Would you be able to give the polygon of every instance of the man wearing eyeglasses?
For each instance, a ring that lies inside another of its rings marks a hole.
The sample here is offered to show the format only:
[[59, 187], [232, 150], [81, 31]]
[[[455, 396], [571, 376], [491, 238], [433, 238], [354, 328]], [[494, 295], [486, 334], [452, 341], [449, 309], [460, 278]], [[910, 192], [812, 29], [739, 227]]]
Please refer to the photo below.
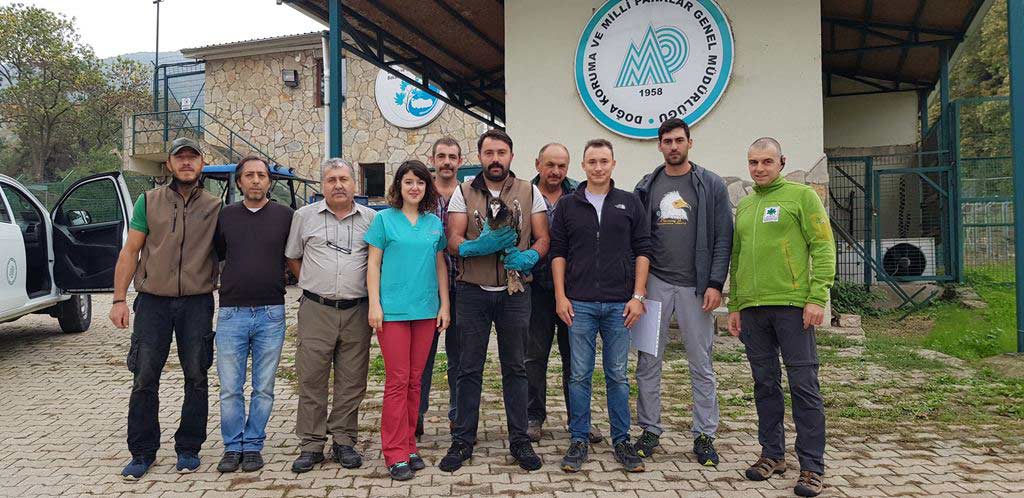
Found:
[[[300, 455], [293, 463], [292, 470], [297, 473], [307, 472], [325, 460], [323, 451], [329, 433], [333, 439], [333, 459], [346, 468], [359, 468], [363, 458], [354, 448], [357, 439], [358, 409], [365, 393], [372, 331], [369, 326], [366, 275], [368, 251], [364, 236], [377, 212], [354, 202], [356, 187], [353, 167], [341, 159], [331, 158], [322, 165], [322, 184], [324, 200], [302, 207], [295, 212], [285, 252], [289, 269], [298, 276], [303, 295], [298, 314], [298, 335], [295, 360], [299, 391], [296, 432], [300, 439]], [[333, 369], [333, 407], [327, 416], [328, 384]]]

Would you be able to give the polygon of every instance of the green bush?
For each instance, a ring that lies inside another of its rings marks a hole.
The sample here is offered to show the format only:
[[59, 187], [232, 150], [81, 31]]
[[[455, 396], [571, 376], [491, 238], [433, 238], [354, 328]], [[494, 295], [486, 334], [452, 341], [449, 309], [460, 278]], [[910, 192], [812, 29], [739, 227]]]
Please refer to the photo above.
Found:
[[863, 316], [881, 316], [884, 312], [872, 306], [882, 300], [882, 297], [866, 288], [863, 284], [841, 281], [836, 281], [832, 288], [831, 295], [833, 310], [839, 313], [855, 314]]

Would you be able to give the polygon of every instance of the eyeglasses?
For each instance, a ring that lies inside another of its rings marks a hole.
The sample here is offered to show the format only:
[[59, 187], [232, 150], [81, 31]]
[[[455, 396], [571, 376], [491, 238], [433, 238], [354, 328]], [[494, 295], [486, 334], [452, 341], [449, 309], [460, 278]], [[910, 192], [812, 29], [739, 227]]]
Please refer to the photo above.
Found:
[[[327, 219], [328, 215], [325, 211], [324, 216], [324, 234], [327, 239], [326, 244], [328, 247], [346, 255], [350, 255], [352, 252], [352, 237], [353, 231], [354, 215], [350, 216], [350, 221], [348, 229], [348, 247], [343, 247], [328, 238], [327, 237]], [[334, 239], [338, 241], [338, 232], [337, 234], [338, 225], [335, 223], [335, 235]]]

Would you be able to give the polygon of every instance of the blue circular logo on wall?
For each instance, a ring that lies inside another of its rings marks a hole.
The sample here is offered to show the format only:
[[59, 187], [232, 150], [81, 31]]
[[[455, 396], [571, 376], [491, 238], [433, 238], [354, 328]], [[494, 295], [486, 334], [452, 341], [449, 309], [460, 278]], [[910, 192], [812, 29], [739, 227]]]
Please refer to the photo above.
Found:
[[[382, 115], [386, 121], [401, 128], [415, 128], [422, 127], [438, 117], [445, 107], [444, 101], [432, 94], [384, 70], [380, 70], [375, 83], [375, 99]], [[407, 77], [418, 80], [416, 74], [397, 66], [396, 70]], [[446, 94], [434, 85], [429, 85], [430, 90], [446, 97]]]
[[659, 125], [668, 118], [681, 118], [691, 126], [707, 115], [724, 94], [731, 74], [733, 61], [733, 41], [731, 28], [724, 13], [714, 0], [639, 3], [635, 0], [608, 0], [593, 16], [583, 31], [576, 51], [574, 68], [576, 86], [585, 108], [601, 124], [616, 133], [633, 138], [656, 138]]

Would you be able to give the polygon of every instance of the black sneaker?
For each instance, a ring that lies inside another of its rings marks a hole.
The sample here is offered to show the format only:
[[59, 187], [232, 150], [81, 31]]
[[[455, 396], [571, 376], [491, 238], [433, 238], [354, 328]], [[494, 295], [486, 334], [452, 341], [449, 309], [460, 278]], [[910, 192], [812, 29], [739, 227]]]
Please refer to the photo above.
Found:
[[398, 463], [391, 465], [388, 470], [392, 479], [396, 481], [405, 481], [411, 479], [414, 475], [413, 471], [407, 462], [398, 462]]
[[635, 453], [642, 458], [649, 458], [653, 453], [655, 448], [661, 445], [659, 443], [660, 436], [645, 430], [643, 432], [636, 442], [634, 446]]
[[238, 471], [242, 458], [242, 452], [228, 451], [230, 452], [225, 452], [217, 466], [217, 471], [223, 473], [228, 473]]
[[719, 457], [713, 445], [714, 439], [704, 434], [700, 434], [694, 441], [693, 450], [698, 462], [702, 465], [712, 467], [717, 466], [719, 462]]
[[634, 446], [625, 440], [614, 445], [614, 457], [624, 468], [628, 472], [643, 472], [645, 469], [643, 459], [638, 456]]
[[362, 457], [352, 446], [335, 444], [332, 447], [333, 459], [343, 467], [347, 469], [353, 469], [361, 467], [363, 462]]
[[417, 453], [413, 453], [409, 455], [409, 467], [414, 471], [424, 470], [426, 466], [424, 461]]
[[445, 457], [443, 457], [438, 466], [441, 471], [448, 472], [453, 472], [461, 467], [464, 462], [472, 457], [473, 448], [465, 444], [460, 441], [456, 440], [451, 445]]
[[534, 451], [530, 442], [525, 442], [513, 443], [511, 446], [511, 455], [521, 468], [528, 471], [539, 470], [543, 463], [540, 457]]
[[562, 460], [561, 469], [566, 472], [573, 473], [580, 471], [583, 464], [587, 461], [589, 445], [586, 441], [578, 440], [573, 440], [565, 455]]
[[293, 462], [292, 471], [296, 473], [302, 473], [307, 472], [313, 469], [315, 465], [322, 463], [326, 459], [321, 451], [317, 451], [315, 452], [301, 452], [299, 457]]
[[264, 461], [260, 452], [258, 451], [246, 451], [242, 453], [241, 471], [246, 472], [253, 472], [261, 469], [264, 465]]

